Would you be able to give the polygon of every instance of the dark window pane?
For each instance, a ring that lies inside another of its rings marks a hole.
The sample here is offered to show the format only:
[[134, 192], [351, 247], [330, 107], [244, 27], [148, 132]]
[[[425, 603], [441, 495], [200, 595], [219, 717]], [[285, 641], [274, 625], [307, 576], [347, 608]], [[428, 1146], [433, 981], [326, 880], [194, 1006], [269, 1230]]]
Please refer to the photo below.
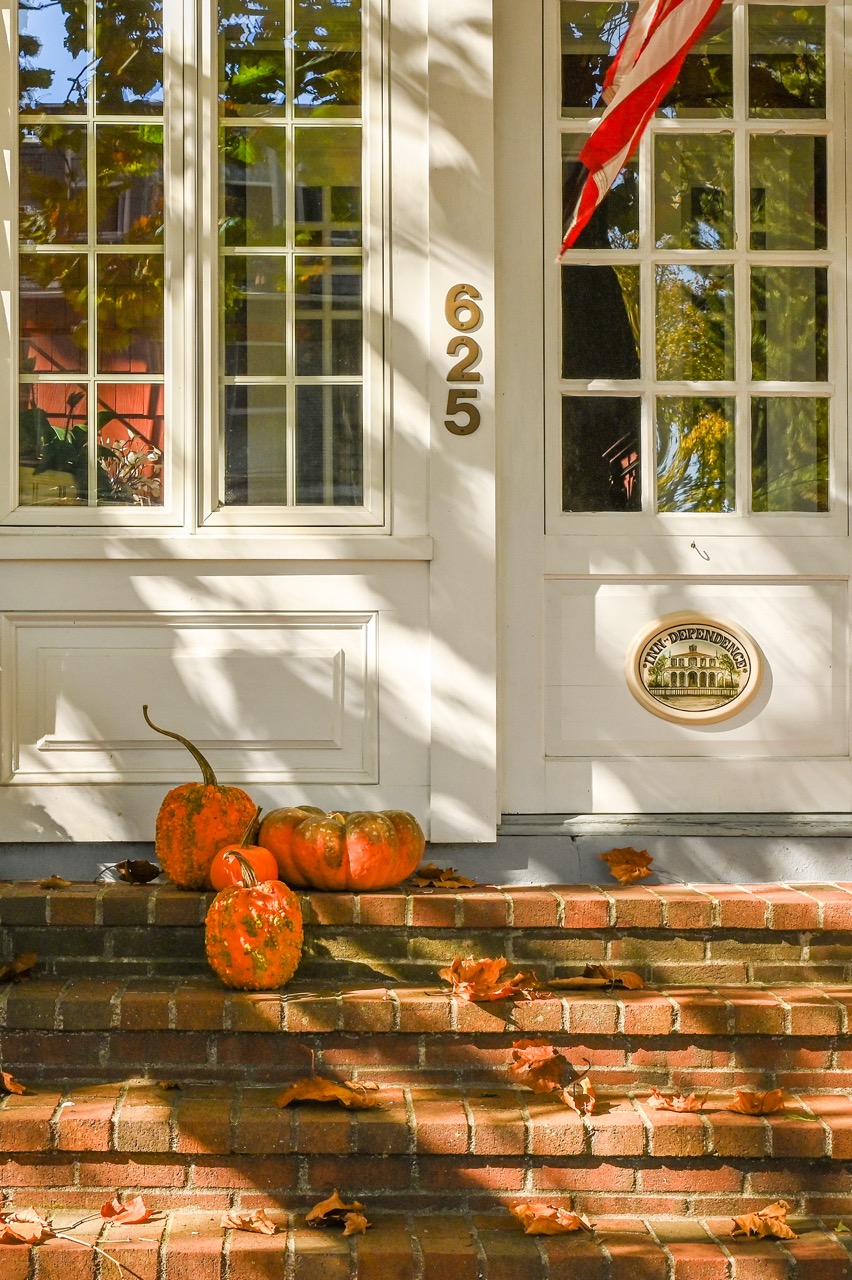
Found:
[[565, 396], [562, 401], [562, 480], [563, 510], [573, 512], [596, 512], [639, 511], [641, 506], [640, 457], [640, 399], [633, 397], [583, 397]]
[[357, 128], [303, 128], [295, 129], [295, 228], [296, 244], [300, 246], [357, 245], [361, 243], [361, 130]]
[[286, 371], [286, 319], [287, 315], [286, 278], [287, 260], [281, 256], [227, 257], [223, 262], [224, 366], [226, 375], [248, 375], [283, 376]]
[[295, 271], [296, 309], [296, 373], [302, 376], [331, 375], [360, 375], [362, 363], [361, 259], [352, 257], [318, 258], [297, 257]]
[[236, 246], [280, 246], [286, 242], [286, 133], [281, 129], [259, 126], [224, 128], [221, 135], [220, 158], [220, 233], [225, 244]]
[[589, 3], [583, 1], [563, 0], [561, 8], [562, 38], [561, 72], [562, 84], [562, 115], [576, 118], [588, 117], [599, 103], [606, 72], [626, 32], [636, 8], [636, 4]]
[[562, 266], [562, 331], [563, 351], [562, 376], [566, 378], [638, 378], [640, 374], [639, 351], [639, 268], [626, 266]]
[[732, 512], [735, 508], [735, 401], [730, 398], [669, 397], [657, 399], [657, 477], [658, 509], [662, 512]]
[[21, 256], [19, 272], [21, 371], [29, 373], [85, 372], [87, 368], [87, 303], [88, 287], [86, 258], [75, 254], [25, 254]]
[[659, 114], [672, 118], [730, 117], [733, 113], [733, 84], [731, 6], [724, 4], [705, 32], [687, 54], [673, 86], [659, 108]]
[[757, 250], [801, 250], [824, 249], [827, 244], [827, 208], [826, 137], [817, 136], [752, 135], [750, 142], [750, 248]]
[[363, 501], [362, 452], [362, 402], [361, 387], [356, 385], [301, 386], [297, 388], [296, 457], [296, 503], [306, 505], [360, 505]]
[[20, 237], [23, 243], [85, 243], [87, 236], [86, 130], [84, 126], [51, 124], [25, 127], [22, 131], [19, 158]]
[[755, 512], [778, 512], [793, 511], [820, 512], [829, 510], [828, 480], [829, 476], [829, 405], [827, 400], [811, 397], [755, 397], [752, 402], [752, 507]]
[[823, 7], [751, 5], [748, 12], [749, 42], [749, 114], [754, 117], [776, 117], [811, 118], [825, 116], [826, 80], [825, 11]]
[[162, 383], [134, 383], [128, 384], [100, 383], [97, 387], [98, 466], [98, 505], [158, 507], [163, 504], [164, 390]]
[[789, 381], [825, 381], [828, 376], [828, 307], [827, 272], [826, 268], [780, 267], [753, 267], [751, 274], [752, 347], [752, 375], [754, 379]]
[[286, 501], [286, 389], [282, 386], [261, 385], [257, 386], [226, 386], [225, 391], [225, 505], [283, 505]]
[[35, 384], [22, 384], [20, 390], [19, 443], [19, 500], [23, 506], [85, 505], [87, 489], [87, 388], [78, 384], [50, 382]]

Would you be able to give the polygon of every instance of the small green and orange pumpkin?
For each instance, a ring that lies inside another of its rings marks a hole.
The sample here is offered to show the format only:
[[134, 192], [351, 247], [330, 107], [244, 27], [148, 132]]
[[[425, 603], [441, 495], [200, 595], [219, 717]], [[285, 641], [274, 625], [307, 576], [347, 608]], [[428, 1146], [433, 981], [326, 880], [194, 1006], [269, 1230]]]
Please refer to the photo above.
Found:
[[259, 882], [280, 879], [276, 859], [271, 852], [255, 842], [261, 818], [262, 810], [258, 808], [239, 841], [229, 843], [217, 852], [211, 863], [209, 873], [209, 885], [215, 890], [220, 891], [230, 885], [243, 885], [242, 861], [248, 862]]
[[272, 812], [262, 821], [258, 838], [260, 844], [274, 854], [282, 880], [295, 886], [335, 891], [366, 891], [390, 888], [404, 881], [419, 865], [425, 846], [425, 838], [417, 821], [410, 813], [394, 810], [375, 812], [333, 812], [325, 814], [320, 810], [305, 808], [284, 808]]
[[207, 887], [210, 866], [216, 853], [230, 842], [239, 841], [258, 808], [247, 793], [238, 787], [220, 785], [209, 763], [197, 747], [181, 735], [155, 725], [148, 715], [148, 706], [143, 705], [143, 715], [150, 728], [181, 743], [192, 754], [202, 771], [202, 783], [185, 783], [169, 791], [160, 806], [155, 826], [155, 855], [166, 876], [179, 888], [202, 889]]
[[303, 920], [298, 896], [280, 880], [259, 881], [251, 865], [239, 850], [232, 853], [241, 870], [242, 883], [228, 886], [219, 892], [208, 910], [205, 925], [205, 941], [207, 958], [216, 975], [229, 987], [240, 990], [270, 990], [283, 986], [291, 979], [299, 964], [303, 943]]

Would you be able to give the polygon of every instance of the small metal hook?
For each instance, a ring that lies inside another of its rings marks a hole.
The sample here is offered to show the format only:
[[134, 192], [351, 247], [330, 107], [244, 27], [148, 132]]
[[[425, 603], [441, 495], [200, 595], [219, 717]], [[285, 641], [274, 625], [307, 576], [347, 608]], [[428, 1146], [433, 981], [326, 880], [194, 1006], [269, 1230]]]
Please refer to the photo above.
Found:
[[696, 551], [699, 556], [706, 561], [710, 561], [710, 556], [705, 551], [701, 549], [696, 545], [695, 541], [690, 543], [690, 548]]

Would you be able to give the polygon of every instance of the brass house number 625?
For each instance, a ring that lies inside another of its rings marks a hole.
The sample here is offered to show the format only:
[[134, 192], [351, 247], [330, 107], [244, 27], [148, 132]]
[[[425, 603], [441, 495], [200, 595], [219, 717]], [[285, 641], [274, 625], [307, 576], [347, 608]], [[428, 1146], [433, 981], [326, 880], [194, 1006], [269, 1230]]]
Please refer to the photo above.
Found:
[[458, 284], [451, 287], [446, 297], [445, 313], [448, 323], [457, 333], [448, 343], [447, 354], [457, 358], [447, 373], [446, 381], [452, 385], [448, 391], [445, 427], [455, 435], [468, 435], [476, 431], [481, 421], [479, 408], [474, 402], [478, 396], [478, 390], [469, 384], [482, 383], [482, 375], [474, 369], [481, 358], [481, 348], [471, 334], [482, 324], [481, 294], [473, 285]]

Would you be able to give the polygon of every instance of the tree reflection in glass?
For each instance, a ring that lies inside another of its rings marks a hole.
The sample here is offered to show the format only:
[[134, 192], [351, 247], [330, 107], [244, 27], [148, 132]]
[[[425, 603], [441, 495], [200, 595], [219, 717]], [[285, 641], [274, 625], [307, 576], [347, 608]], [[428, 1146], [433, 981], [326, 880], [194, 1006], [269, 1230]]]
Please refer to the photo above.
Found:
[[656, 351], [657, 377], [662, 380], [716, 381], [733, 379], [735, 375], [734, 270], [732, 266], [711, 267], [669, 264], [656, 267]]
[[829, 510], [829, 402], [824, 398], [767, 396], [752, 398], [752, 507], [755, 512], [823, 512]]
[[815, 6], [750, 5], [748, 10], [749, 70], [749, 114], [753, 117], [820, 117], [825, 115], [826, 87], [825, 7]]
[[656, 416], [657, 483], [658, 509], [662, 512], [732, 512], [736, 505], [735, 432], [735, 402], [732, 398], [662, 397], [657, 399]]

